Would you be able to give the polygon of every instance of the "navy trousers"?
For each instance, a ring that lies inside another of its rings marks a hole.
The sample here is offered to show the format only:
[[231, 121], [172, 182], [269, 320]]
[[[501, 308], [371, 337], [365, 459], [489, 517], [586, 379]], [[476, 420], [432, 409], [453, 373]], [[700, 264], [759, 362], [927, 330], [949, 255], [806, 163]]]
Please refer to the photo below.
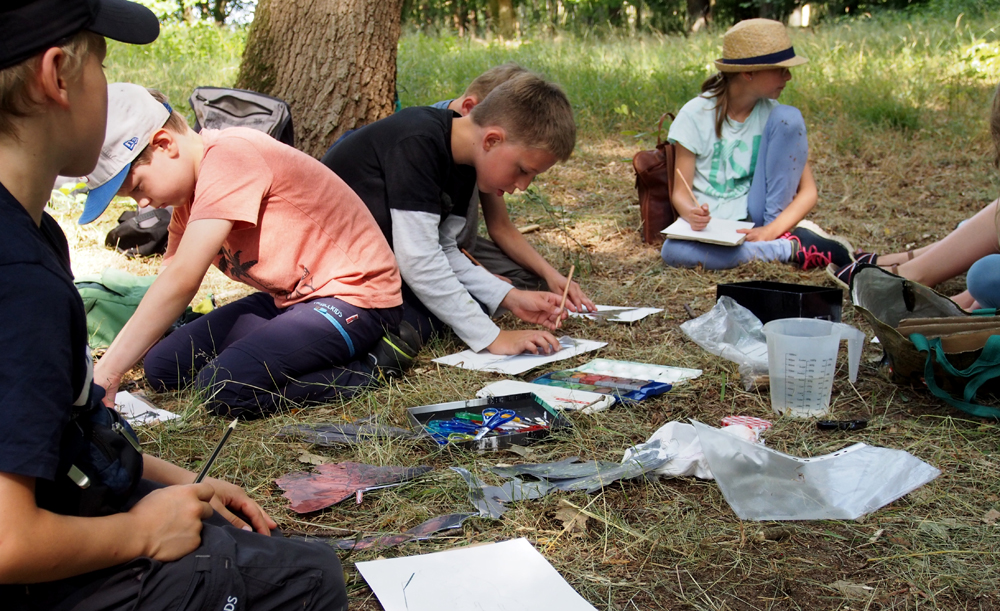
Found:
[[402, 308], [368, 309], [357, 307], [335, 298], [318, 298], [279, 310], [268, 293], [256, 293], [211, 312], [182, 327], [156, 344], [145, 357], [144, 366], [147, 380], [155, 389], [168, 390], [181, 388], [193, 382], [197, 390], [205, 394], [207, 408], [218, 415], [254, 418], [275, 414], [285, 401], [296, 404], [327, 402], [339, 396], [349, 397], [374, 383], [372, 368], [365, 356], [387, 330], [396, 330], [402, 316]]
[[[348, 603], [342, 567], [335, 551], [324, 543], [285, 539], [277, 530], [270, 537], [236, 528], [217, 513], [203, 523], [201, 545], [194, 551], [174, 562], [164, 562], [142, 557], [124, 564], [58, 581], [24, 586], [0, 586], [4, 596], [2, 608], [20, 611], [347, 611]], [[160, 485], [143, 479], [140, 487], [125, 509]]]

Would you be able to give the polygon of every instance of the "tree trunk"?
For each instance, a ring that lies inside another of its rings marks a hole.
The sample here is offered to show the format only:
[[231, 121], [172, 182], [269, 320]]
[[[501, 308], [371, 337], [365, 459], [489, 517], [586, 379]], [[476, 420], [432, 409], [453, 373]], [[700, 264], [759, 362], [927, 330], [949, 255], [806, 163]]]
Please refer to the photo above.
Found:
[[392, 114], [396, 87], [396, 57], [400, 26], [402, 0], [259, 0], [249, 33], [236, 86], [284, 99], [291, 106], [297, 148], [318, 157], [344, 132]]
[[496, 5], [496, 13], [497, 33], [501, 38], [509, 40], [515, 38], [516, 23], [514, 9], [512, 0], [497, 0]]
[[711, 19], [711, 0], [687, 0], [687, 6], [689, 31], [696, 32], [704, 28]]

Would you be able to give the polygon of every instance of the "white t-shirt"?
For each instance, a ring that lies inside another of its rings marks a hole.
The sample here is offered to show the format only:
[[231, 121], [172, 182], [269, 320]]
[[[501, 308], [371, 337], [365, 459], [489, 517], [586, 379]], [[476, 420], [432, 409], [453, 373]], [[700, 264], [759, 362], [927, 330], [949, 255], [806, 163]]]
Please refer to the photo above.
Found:
[[775, 100], [760, 99], [744, 123], [726, 119], [722, 125], [722, 138], [717, 138], [715, 130], [715, 111], [716, 99], [698, 96], [683, 106], [669, 130], [668, 140], [684, 147], [696, 155], [695, 172], [692, 188], [699, 202], [708, 205], [711, 216], [738, 221], [748, 216], [747, 198], [753, 176], [763, 132], [771, 111], [779, 103]]

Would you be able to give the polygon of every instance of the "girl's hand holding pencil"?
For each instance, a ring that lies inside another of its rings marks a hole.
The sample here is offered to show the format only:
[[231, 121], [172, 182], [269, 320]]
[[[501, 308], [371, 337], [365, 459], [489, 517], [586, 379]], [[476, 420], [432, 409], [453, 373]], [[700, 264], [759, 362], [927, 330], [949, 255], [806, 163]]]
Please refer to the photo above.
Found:
[[700, 204], [694, 194], [690, 186], [680, 170], [676, 169], [676, 174], [690, 196], [694, 206], [689, 208], [686, 213], [680, 213], [680, 216], [688, 222], [693, 230], [698, 231], [705, 230], [711, 219], [708, 206], [704, 204]]

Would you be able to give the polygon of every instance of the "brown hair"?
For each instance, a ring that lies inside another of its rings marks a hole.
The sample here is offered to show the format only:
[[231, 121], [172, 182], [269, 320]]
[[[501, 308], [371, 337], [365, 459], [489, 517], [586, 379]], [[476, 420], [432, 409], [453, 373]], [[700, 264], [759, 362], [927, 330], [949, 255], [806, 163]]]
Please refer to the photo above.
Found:
[[[147, 90], [154, 99], [163, 104], [170, 106], [170, 114], [163, 127], [178, 134], [184, 134], [190, 129], [189, 125], [184, 117], [173, 109], [169, 102], [168, 98], [161, 92], [155, 89], [147, 88]], [[144, 165], [151, 162], [152, 152], [149, 148], [147, 142], [145, 147], [140, 153], [132, 162], [132, 166]]]
[[[28, 87], [29, 83], [39, 68], [43, 51], [20, 63], [0, 70], [0, 135], [17, 138], [12, 118], [30, 116], [37, 104], [31, 97]], [[73, 36], [65, 43], [58, 46], [66, 53], [65, 75], [75, 79], [82, 71], [86, 58], [95, 53], [103, 52], [106, 48], [105, 37], [83, 29]]]
[[710, 99], [714, 97], [716, 101], [715, 110], [715, 129], [717, 138], [721, 138], [722, 134], [722, 126], [724, 121], [728, 120], [728, 90], [731, 81], [739, 72], [719, 72], [704, 81], [701, 86], [701, 92], [709, 94], [706, 97]]
[[501, 127], [506, 133], [509, 141], [531, 148], [537, 148], [547, 151], [561, 161], [568, 159], [575, 145], [576, 128], [570, 103], [561, 88], [528, 71], [498, 85], [470, 113], [473, 123], [480, 127]]
[[529, 72], [515, 62], [509, 62], [504, 64], [491, 68], [481, 74], [472, 81], [464, 92], [463, 97], [474, 96], [479, 103], [484, 100], [489, 93], [500, 84], [505, 82], [518, 75]]

